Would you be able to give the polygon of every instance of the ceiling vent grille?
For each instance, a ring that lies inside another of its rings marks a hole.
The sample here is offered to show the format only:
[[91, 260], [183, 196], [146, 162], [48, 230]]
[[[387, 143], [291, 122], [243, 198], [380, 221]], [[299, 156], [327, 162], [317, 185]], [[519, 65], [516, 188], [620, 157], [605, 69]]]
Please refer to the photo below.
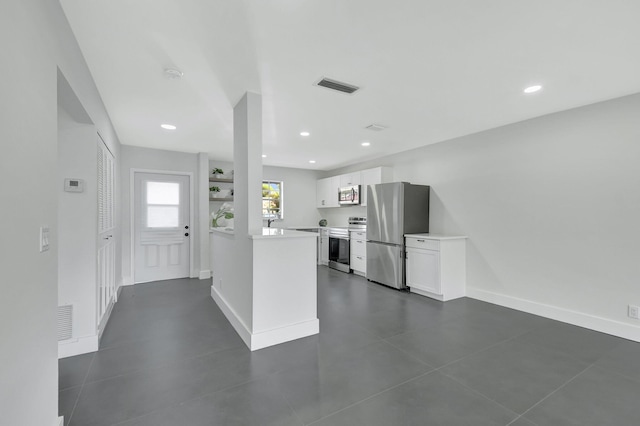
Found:
[[72, 325], [73, 313], [73, 305], [65, 305], [63, 306], [58, 306], [57, 327], [57, 331], [58, 341], [61, 341], [71, 339], [73, 335]]
[[316, 84], [318, 86], [348, 94], [352, 94], [358, 90], [359, 90], [359, 87], [346, 83], [331, 79], [322, 77]]
[[386, 129], [387, 127], [380, 125], [376, 124], [372, 124], [368, 126], [365, 128], [373, 131], [382, 131]]

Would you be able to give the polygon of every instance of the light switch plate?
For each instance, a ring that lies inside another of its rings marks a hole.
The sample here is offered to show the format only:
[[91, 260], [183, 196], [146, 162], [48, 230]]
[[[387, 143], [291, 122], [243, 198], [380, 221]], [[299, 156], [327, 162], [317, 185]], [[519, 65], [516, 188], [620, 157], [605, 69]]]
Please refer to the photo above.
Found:
[[48, 251], [49, 249], [49, 239], [50, 231], [48, 226], [42, 226], [44, 227], [40, 227], [40, 252]]

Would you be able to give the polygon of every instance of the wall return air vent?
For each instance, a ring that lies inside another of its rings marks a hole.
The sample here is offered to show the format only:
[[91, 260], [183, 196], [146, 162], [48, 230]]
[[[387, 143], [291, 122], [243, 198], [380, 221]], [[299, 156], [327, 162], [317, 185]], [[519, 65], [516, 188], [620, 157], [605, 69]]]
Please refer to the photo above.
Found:
[[72, 327], [73, 323], [73, 305], [66, 305], [62, 306], [58, 306], [57, 325], [57, 331], [58, 341], [61, 341], [71, 339], [73, 335], [73, 331]]
[[314, 84], [318, 86], [348, 94], [352, 94], [358, 90], [359, 90], [359, 87], [346, 83], [324, 77]]

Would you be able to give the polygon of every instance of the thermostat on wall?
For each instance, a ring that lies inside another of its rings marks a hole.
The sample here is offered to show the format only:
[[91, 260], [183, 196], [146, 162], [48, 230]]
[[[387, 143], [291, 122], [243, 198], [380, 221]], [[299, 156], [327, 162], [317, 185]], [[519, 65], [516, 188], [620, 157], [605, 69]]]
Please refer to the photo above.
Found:
[[84, 190], [84, 179], [66, 178], [65, 181], [64, 187], [64, 191], [69, 192], [83, 192]]

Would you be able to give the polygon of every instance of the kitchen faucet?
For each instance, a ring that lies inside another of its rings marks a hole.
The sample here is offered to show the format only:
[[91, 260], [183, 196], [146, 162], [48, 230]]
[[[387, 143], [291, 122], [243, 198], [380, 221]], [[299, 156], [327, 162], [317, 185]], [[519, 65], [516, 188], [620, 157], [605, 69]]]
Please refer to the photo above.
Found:
[[268, 228], [270, 228], [271, 224], [272, 223], [276, 220], [274, 219], [269, 219], [267, 220], [268, 224]]

